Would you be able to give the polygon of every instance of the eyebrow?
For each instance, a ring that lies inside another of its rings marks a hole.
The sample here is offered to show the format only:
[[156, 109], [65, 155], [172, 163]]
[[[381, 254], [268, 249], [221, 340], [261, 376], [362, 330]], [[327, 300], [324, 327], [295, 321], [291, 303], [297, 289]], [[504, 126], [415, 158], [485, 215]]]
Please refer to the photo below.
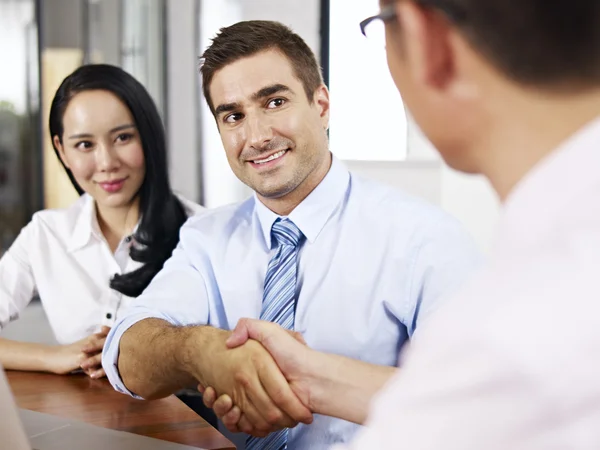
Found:
[[[109, 131], [110, 134], [132, 128], [136, 128], [134, 124], [124, 124], [114, 128]], [[93, 137], [93, 135], [89, 133], [79, 133], [81, 134], [77, 134], [69, 136], [69, 139], [76, 139], [89, 138]]]
[[251, 96], [253, 101], [259, 100], [263, 98], [271, 96], [278, 93], [287, 92], [291, 92], [291, 89], [289, 87], [282, 84], [273, 84], [275, 85], [268, 86], [261, 89]]
[[[256, 92], [251, 96], [252, 101], [257, 101], [262, 99], [273, 95], [279, 93], [287, 92], [291, 93], [293, 91], [287, 86], [279, 83], [268, 86], [262, 88]], [[222, 113], [226, 112], [230, 112], [240, 108], [240, 102], [233, 102], [231, 103], [220, 104], [215, 110], [215, 116], [218, 116]]]

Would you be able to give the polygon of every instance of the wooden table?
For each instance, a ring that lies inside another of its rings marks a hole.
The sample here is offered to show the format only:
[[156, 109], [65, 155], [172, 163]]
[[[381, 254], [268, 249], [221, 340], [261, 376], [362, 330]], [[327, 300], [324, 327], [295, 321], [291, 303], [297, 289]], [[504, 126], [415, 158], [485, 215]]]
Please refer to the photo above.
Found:
[[106, 379], [93, 380], [83, 374], [64, 376], [31, 372], [5, 371], [18, 406], [21, 408], [81, 421], [94, 425], [206, 449], [235, 449], [234, 445], [175, 396], [153, 401], [140, 401], [114, 391]]

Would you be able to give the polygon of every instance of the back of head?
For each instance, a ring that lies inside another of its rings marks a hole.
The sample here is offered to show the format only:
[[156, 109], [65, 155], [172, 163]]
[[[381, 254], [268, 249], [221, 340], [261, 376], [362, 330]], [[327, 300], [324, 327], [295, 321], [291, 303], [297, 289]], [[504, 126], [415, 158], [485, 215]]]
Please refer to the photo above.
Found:
[[[531, 169], [536, 162], [600, 113], [600, 107], [596, 108], [600, 94], [600, 2], [594, 0], [382, 0], [382, 13], [375, 18], [386, 23], [386, 52], [391, 75], [403, 96], [403, 100], [422, 130], [450, 166], [461, 171], [485, 174], [503, 198], [523, 173]], [[362, 24], [366, 35], [373, 20], [372, 16]], [[512, 172], [517, 162], [522, 164], [519, 174]]]
[[251, 56], [263, 51], [277, 49], [283, 53], [290, 61], [296, 76], [302, 83], [307, 96], [311, 102], [315, 91], [323, 82], [320, 68], [313, 52], [302, 38], [283, 24], [272, 21], [253, 20], [240, 22], [221, 29], [210, 45], [204, 52], [201, 58], [202, 62], [200, 71], [202, 76], [203, 92], [209, 106], [214, 114], [214, 110], [210, 94], [210, 85], [215, 73], [224, 67], [242, 58]]
[[[57, 136], [61, 142], [64, 135], [63, 117], [70, 100], [79, 93], [92, 90], [101, 90], [110, 92], [120, 99], [130, 111], [141, 140], [145, 166], [145, 177], [139, 191], [141, 222], [135, 234], [135, 241], [140, 245], [131, 247], [131, 258], [145, 265], [135, 271], [124, 275], [116, 275], [111, 282], [111, 287], [129, 296], [136, 296], [141, 293], [171, 254], [179, 239], [179, 229], [187, 218], [183, 206], [172, 192], [169, 181], [165, 131], [157, 108], [150, 95], [143, 85], [132, 76], [119, 67], [103, 64], [91, 64], [80, 67], [64, 79], [57, 91], [51, 105], [49, 123], [51, 137]], [[58, 150], [55, 146], [54, 150], [66, 171], [73, 185], [80, 195], [84, 192], [59, 156]]]
[[416, 0], [416, 3], [435, 8], [445, 12], [474, 48], [507, 77], [523, 85], [552, 90], [574, 90], [600, 86], [600, 2], [594, 0]]

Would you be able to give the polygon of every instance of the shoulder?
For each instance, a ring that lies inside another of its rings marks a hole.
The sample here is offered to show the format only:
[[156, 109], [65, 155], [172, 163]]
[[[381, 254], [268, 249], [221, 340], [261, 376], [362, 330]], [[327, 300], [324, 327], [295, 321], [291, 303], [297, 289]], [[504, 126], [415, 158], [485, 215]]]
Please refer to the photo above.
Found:
[[212, 238], [215, 238], [224, 234], [232, 234], [236, 228], [247, 226], [250, 224], [254, 208], [254, 198], [252, 197], [243, 202], [232, 204], [210, 209], [203, 208], [193, 216], [189, 218], [182, 228], [182, 237], [191, 235], [195, 236], [202, 235]]
[[50, 232], [53, 234], [63, 236], [70, 236], [73, 232], [81, 215], [86, 207], [89, 207], [92, 200], [84, 194], [70, 206], [66, 208], [48, 209], [42, 210], [34, 213], [30, 222], [27, 227], [30, 231], [38, 233], [42, 231]]
[[199, 204], [195, 202], [188, 199], [179, 193], [174, 194], [181, 203], [184, 208], [185, 212], [188, 217], [192, 217], [201, 212], [206, 211], [206, 208]]
[[445, 211], [441, 207], [394, 187], [351, 173], [351, 189], [352, 201], [359, 208], [361, 217], [369, 217], [389, 226], [390, 232], [410, 235], [417, 239], [427, 239], [457, 234], [468, 235], [462, 223], [453, 216]]

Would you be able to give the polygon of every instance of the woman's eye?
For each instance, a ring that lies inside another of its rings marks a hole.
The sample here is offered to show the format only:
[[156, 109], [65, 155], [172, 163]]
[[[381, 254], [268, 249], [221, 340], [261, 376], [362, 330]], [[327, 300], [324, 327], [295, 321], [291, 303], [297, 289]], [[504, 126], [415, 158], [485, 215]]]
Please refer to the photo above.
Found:
[[117, 138], [118, 141], [123, 142], [127, 142], [132, 138], [132, 134], [130, 133], [121, 133]]
[[92, 148], [93, 144], [89, 141], [79, 141], [75, 146], [76, 149], [83, 150], [88, 150]]

